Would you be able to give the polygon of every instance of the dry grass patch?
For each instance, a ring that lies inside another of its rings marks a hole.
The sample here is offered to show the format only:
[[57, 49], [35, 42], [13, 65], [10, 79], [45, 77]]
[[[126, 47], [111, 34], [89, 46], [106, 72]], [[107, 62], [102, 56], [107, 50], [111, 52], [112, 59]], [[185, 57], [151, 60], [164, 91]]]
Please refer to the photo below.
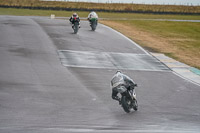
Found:
[[100, 21], [100, 22], [113, 28], [114, 29], [115, 29], [128, 37], [133, 40], [137, 43], [141, 45], [143, 47], [152, 52], [157, 52], [161, 50], [160, 48], [164, 46], [170, 45], [166, 43], [166, 39], [159, 37], [155, 36], [157, 35], [151, 34], [145, 31], [134, 26], [126, 25], [117, 22], [111, 21]]

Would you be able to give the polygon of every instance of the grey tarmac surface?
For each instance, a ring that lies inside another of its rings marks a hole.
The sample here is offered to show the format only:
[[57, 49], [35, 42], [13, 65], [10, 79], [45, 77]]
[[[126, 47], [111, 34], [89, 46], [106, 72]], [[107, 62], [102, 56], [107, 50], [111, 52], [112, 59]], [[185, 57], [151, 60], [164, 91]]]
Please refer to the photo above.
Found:
[[[127, 133], [131, 132], [152, 133], [158, 132], [183, 133], [200, 133], [200, 86], [194, 84], [175, 75], [164, 65], [139, 47], [123, 36], [117, 33], [109, 28], [99, 24], [95, 33], [90, 30], [88, 22], [81, 22], [81, 28], [77, 35], [74, 34], [68, 21], [64, 20], [58, 20], [39, 17], [28, 17], [0, 16], [0, 133], [45, 133], [92, 132], [102, 133], [105, 132], [122, 132]], [[119, 68], [137, 82], [138, 86], [136, 89], [139, 107], [139, 111], [128, 114], [124, 112], [117, 102], [111, 99], [110, 80], [115, 72]], [[128, 61], [122, 61], [126, 57]], [[129, 65], [127, 67], [123, 63]], [[135, 64], [134, 60], [137, 60]]]

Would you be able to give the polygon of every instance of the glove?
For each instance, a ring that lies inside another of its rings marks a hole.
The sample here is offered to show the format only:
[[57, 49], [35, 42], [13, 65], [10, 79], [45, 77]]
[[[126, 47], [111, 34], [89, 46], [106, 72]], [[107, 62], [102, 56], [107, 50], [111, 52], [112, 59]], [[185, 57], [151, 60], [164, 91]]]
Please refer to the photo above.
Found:
[[137, 84], [134, 84], [135, 87], [137, 87]]

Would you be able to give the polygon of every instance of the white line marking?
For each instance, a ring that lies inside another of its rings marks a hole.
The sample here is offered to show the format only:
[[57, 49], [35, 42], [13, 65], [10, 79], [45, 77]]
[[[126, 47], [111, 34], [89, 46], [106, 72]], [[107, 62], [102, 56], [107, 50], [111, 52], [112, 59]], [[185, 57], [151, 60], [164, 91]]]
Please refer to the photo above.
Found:
[[[56, 50], [59, 52], [67, 52], [80, 53], [89, 53], [87, 52], [94, 53], [101, 53], [108, 54], [106, 53], [115, 54], [120, 54], [124, 55], [125, 54], [138, 55], [147, 55], [147, 54], [140, 54], [132, 53], [128, 53], [114, 52], [107, 52], [93, 51], [81, 51], [67, 50]], [[149, 54], [148, 54], [151, 58], [152, 56]]]
[[[60, 57], [62, 64], [67, 67], [86, 68], [97, 68], [102, 69], [100, 68], [109, 69], [115, 69], [130, 70], [149, 71], [169, 71], [169, 69], [159, 61], [157, 59], [150, 55], [144, 54], [121, 53], [108, 52], [88, 51], [82, 51], [62, 50], [58, 50], [58, 53]], [[128, 59], [126, 62], [120, 61], [127, 58]], [[118, 57], [122, 60], [118, 60], [114, 58], [118, 58]], [[134, 64], [136, 63], [137, 65]]]
[[83, 127], [50, 127], [39, 127], [35, 126], [37, 127], [1, 127], [0, 130], [20, 130], [25, 129], [26, 131], [35, 130], [37, 132], [44, 131], [62, 132], [66, 132], [87, 133], [91, 132], [100, 133], [114, 133], [112, 132], [119, 133], [189, 133], [193, 132], [196, 133], [200, 130], [196, 129], [180, 129], [172, 130], [174, 129], [169, 130], [163, 129], [154, 129], [156, 130], [150, 129], [141, 129], [143, 130], [137, 129], [113, 129], [115, 128], [109, 129], [109, 127], [87, 127], [89, 126]]
[[[72, 65], [62, 64], [64, 67], [68, 67], [79, 68], [83, 68], [88, 69], [86, 68], [93, 69], [111, 69], [118, 70], [117, 66], [116, 68], [112, 67], [95, 67], [85, 66], [81, 65], [83, 66]], [[119, 68], [122, 70], [128, 70], [137, 71], [141, 71], [156, 72], [170, 72], [172, 71], [166, 70], [159, 70], [145, 69], [139, 69], [125, 68]]]
[[185, 80], [198, 86], [200, 86], [200, 84], [195, 82], [196, 81], [193, 81], [179, 74], [174, 71], [172, 71], [173, 73], [174, 74], [181, 78]]

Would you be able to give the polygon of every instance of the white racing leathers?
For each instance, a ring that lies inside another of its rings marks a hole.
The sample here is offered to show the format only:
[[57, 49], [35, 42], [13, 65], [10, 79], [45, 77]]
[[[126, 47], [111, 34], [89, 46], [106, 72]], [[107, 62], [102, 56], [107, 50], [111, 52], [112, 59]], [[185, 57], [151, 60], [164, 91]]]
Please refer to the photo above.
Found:
[[[132, 79], [125, 75], [119, 72], [117, 73], [112, 77], [111, 84], [111, 88], [114, 89], [117, 87], [117, 88], [123, 86], [125, 86], [127, 90], [130, 86], [131, 87], [134, 88], [135, 84], [135, 83]], [[133, 96], [136, 100], [136, 96], [135, 89], [133, 89]]]
[[93, 18], [98, 19], [98, 14], [97, 16], [96, 12], [91, 12], [90, 14], [89, 12], [88, 19], [89, 20]]

